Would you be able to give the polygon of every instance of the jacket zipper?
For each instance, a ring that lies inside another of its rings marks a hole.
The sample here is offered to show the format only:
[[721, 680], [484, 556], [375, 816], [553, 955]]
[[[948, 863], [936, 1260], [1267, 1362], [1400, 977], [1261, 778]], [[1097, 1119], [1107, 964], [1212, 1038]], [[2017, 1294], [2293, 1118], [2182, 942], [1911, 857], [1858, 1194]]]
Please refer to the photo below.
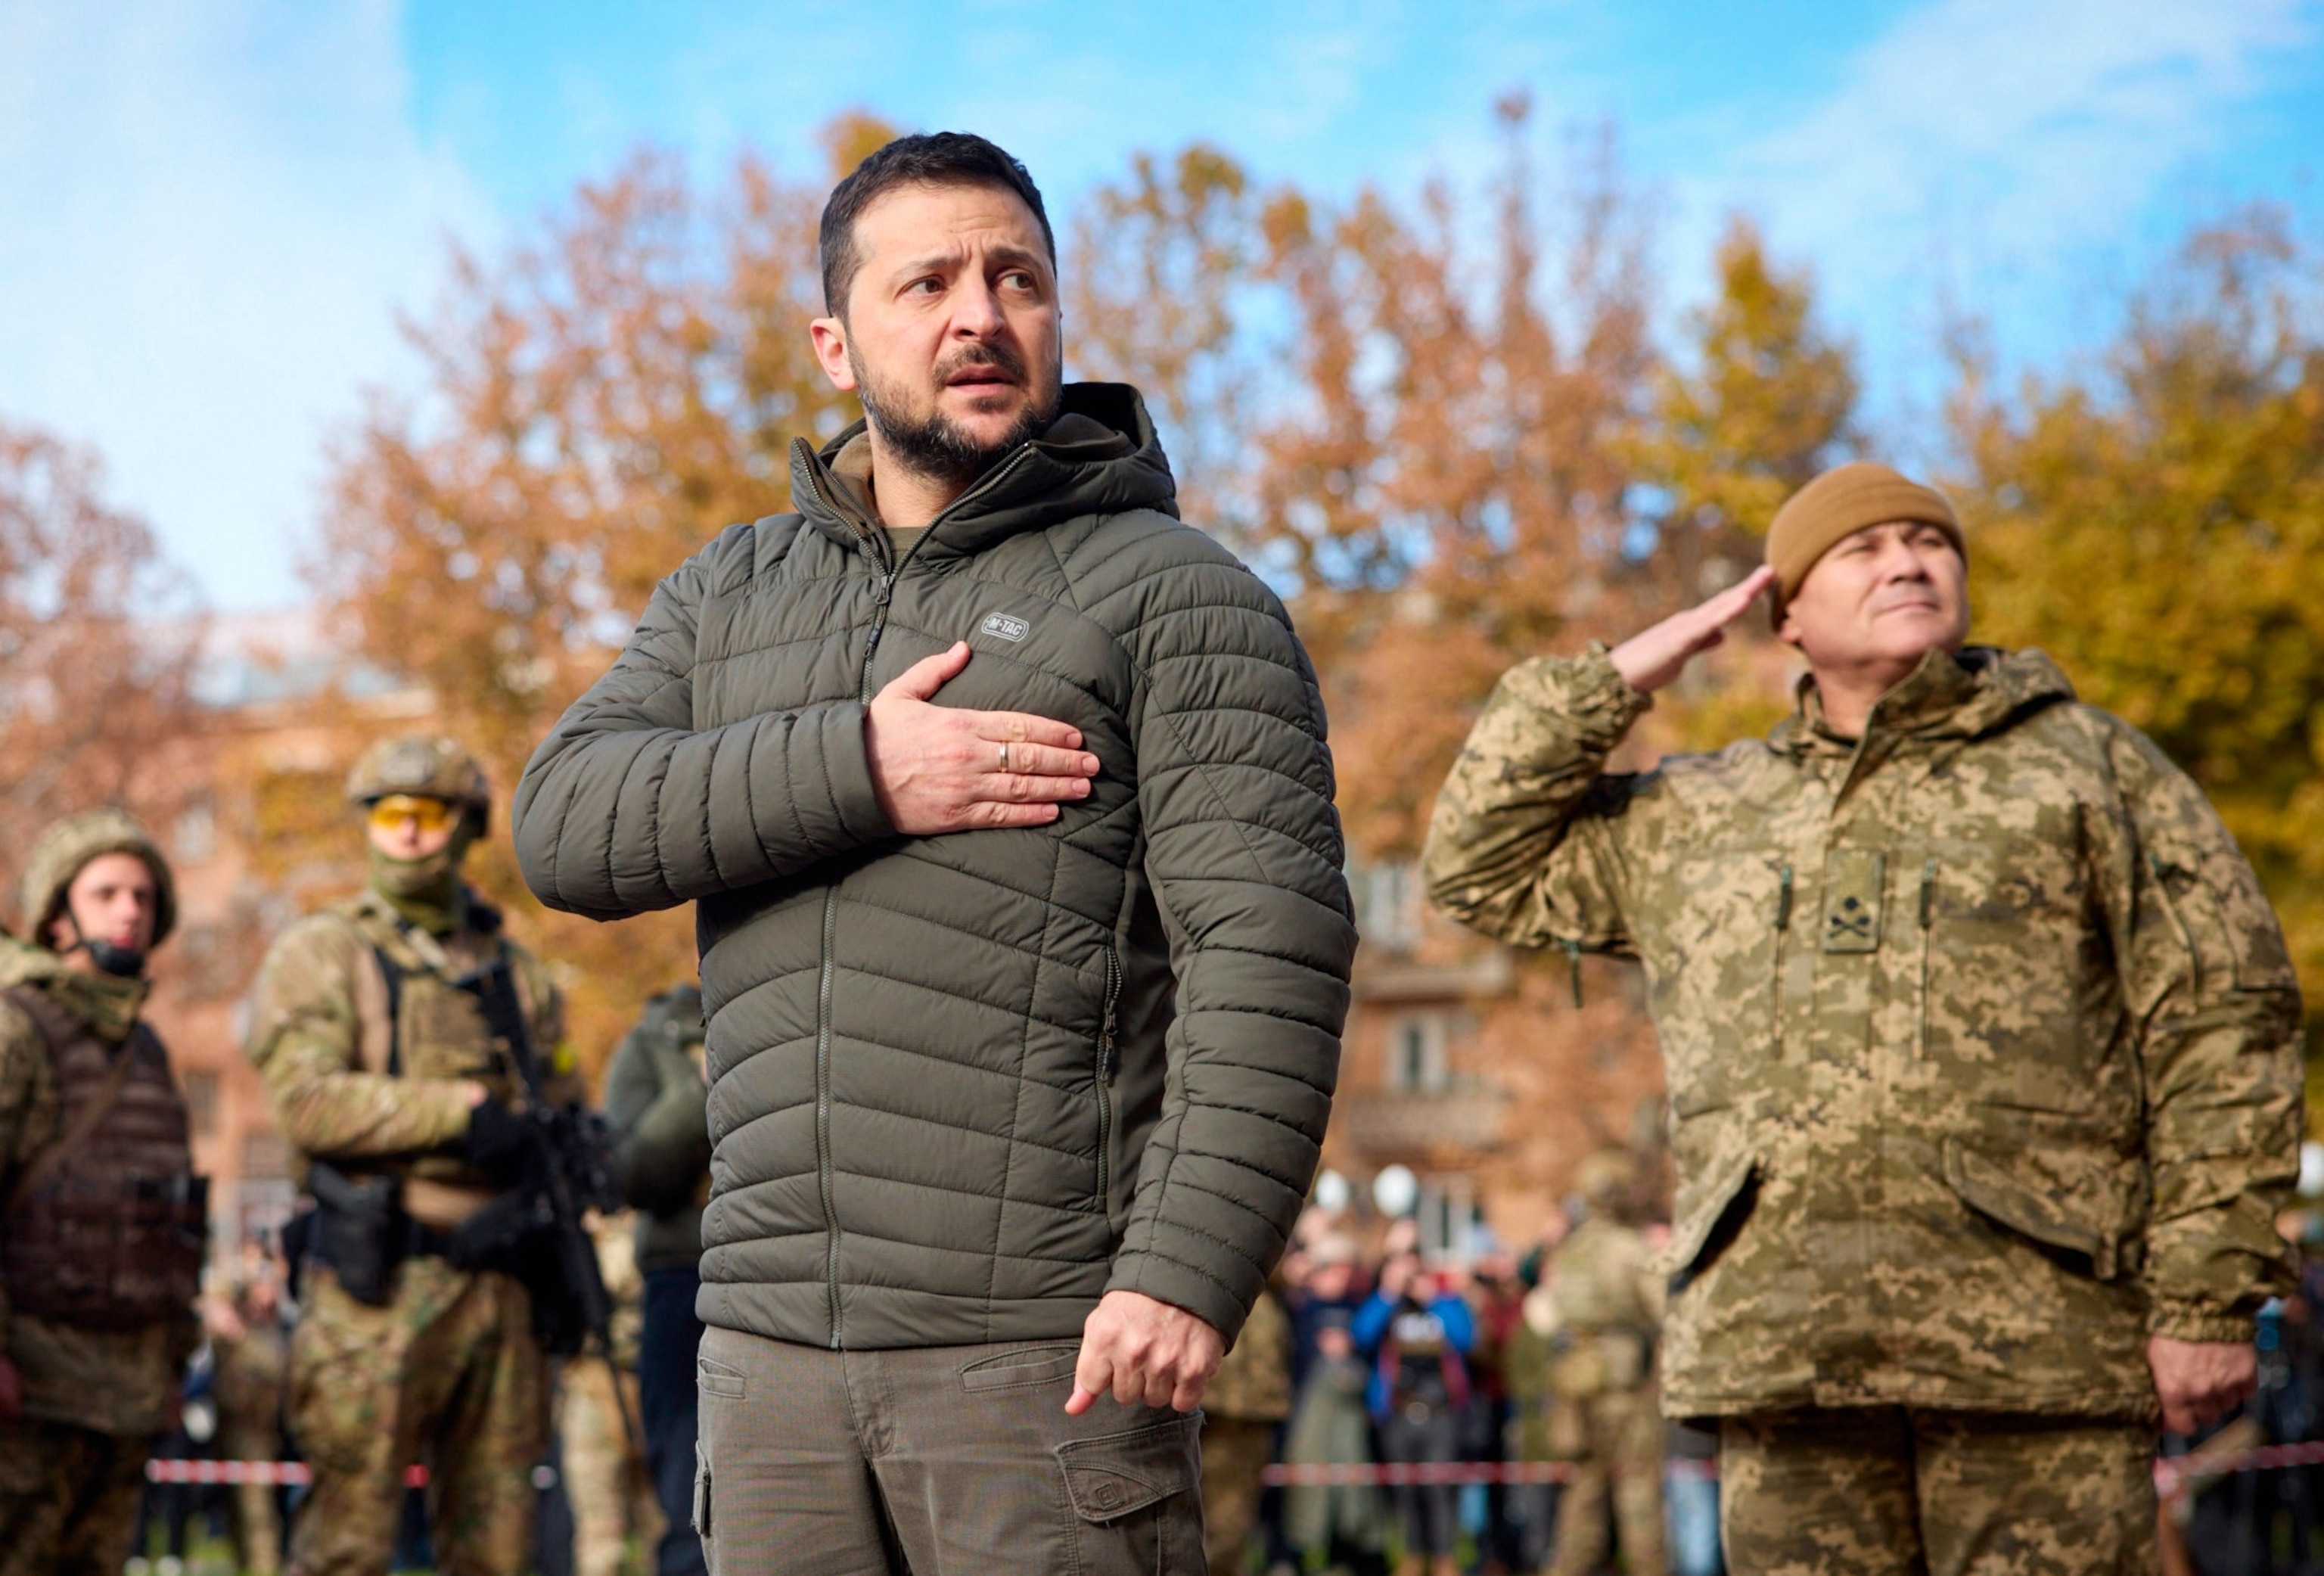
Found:
[[1926, 1032], [1930, 1010], [1929, 988], [1935, 882], [1937, 862], [1931, 856], [1923, 862], [1919, 896], [1918, 915], [1920, 936], [1918, 997], [1918, 1014], [1914, 1028], [1914, 1053], [1916, 1061], [1926, 1056]]
[[1779, 870], [1779, 887], [1771, 973], [1770, 1029], [1773, 1046], [1779, 1057], [1783, 1042], [1782, 1028], [1784, 946], [1793, 915], [1794, 897], [1794, 866], [1786, 862]]
[[1118, 1069], [1118, 1010], [1122, 981], [1122, 969], [1116, 947], [1110, 942], [1102, 949], [1106, 973], [1104, 1001], [1096, 1053], [1095, 1082], [1098, 1113], [1097, 1198], [1101, 1212], [1110, 1213], [1110, 1191], [1111, 1184], [1111, 1150], [1113, 1120], [1111, 1087]]
[[[835, 933], [839, 895], [836, 882], [825, 891], [818, 993], [818, 1028], [816, 1064], [816, 1120], [819, 1194], [826, 1226], [826, 1285], [831, 1350], [844, 1350], [843, 1307], [839, 1265], [840, 1230], [836, 1211], [831, 1139], [831, 1043], [835, 969]], [[870, 704], [873, 664], [890, 601], [897, 571], [887, 561], [884, 547], [859, 531], [859, 548], [872, 564], [879, 577], [873, 616], [859, 675], [859, 703]], [[809, 475], [825, 505], [839, 512], [825, 492], [815, 467], [810, 466]]]
[[[826, 1227], [826, 1285], [831, 1350], [844, 1350], [839, 1255], [840, 1232], [836, 1212], [830, 1134], [832, 1108], [830, 1067], [838, 888], [835, 883], [827, 889], [824, 915], [818, 992], [818, 1028], [816, 1061], [817, 1171], [819, 1194]], [[811, 455], [805, 469], [819, 502], [856, 533], [859, 550], [879, 576], [873, 615], [859, 674], [859, 703], [868, 705], [872, 698], [873, 666], [901, 565], [890, 562], [885, 535], [866, 530], [835, 502], [823, 484], [820, 460]], [[1011, 471], [1028, 449], [1023, 448], [938, 517], [938, 521]], [[1110, 1129], [1109, 1098], [1101, 1092], [1101, 1127]], [[1111, 1028], [1100, 1060], [1111, 1056]]]

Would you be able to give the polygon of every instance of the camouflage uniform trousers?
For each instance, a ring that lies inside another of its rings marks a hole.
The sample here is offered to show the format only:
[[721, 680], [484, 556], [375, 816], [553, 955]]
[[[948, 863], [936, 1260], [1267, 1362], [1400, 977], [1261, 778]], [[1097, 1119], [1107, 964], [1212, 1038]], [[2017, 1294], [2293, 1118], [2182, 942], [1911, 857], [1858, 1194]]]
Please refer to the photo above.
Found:
[[0, 1576], [117, 1576], [130, 1553], [151, 1441], [37, 1420], [0, 1422]]
[[[277, 1576], [281, 1569], [281, 1525], [278, 1487], [271, 1483], [234, 1484], [230, 1489], [230, 1525], [237, 1567], [244, 1576]], [[282, 1442], [276, 1433], [226, 1430], [220, 1433], [221, 1453], [224, 1459], [240, 1461], [272, 1461], [281, 1456]]]
[[1609, 1498], [1625, 1572], [1631, 1576], [1660, 1576], [1665, 1570], [1663, 1478], [1666, 1451], [1666, 1427], [1658, 1412], [1655, 1388], [1609, 1391], [1589, 1398], [1556, 1399], [1553, 1433], [1561, 1457], [1571, 1461], [1573, 1470], [1559, 1498], [1552, 1576], [1582, 1576], [1599, 1568], [1609, 1553], [1607, 1529]]
[[2080, 1418], [1999, 1415], [1895, 1407], [1753, 1415], [1723, 1419], [1720, 1426], [1721, 1523], [1728, 1563], [1734, 1575], [1979, 1576], [2149, 1576], [2159, 1570], [2153, 1431], [2145, 1424]]
[[437, 1257], [420, 1257], [401, 1265], [392, 1302], [379, 1308], [347, 1296], [326, 1267], [312, 1271], [307, 1309], [292, 1338], [287, 1375], [290, 1420], [310, 1464], [313, 1480], [294, 1527], [290, 1566], [300, 1576], [384, 1576], [392, 1554], [406, 1467], [417, 1460], [430, 1468], [429, 1509], [441, 1576], [500, 1576], [529, 1568], [534, 1550], [538, 1496], [530, 1474], [544, 1454], [547, 1420], [546, 1363], [531, 1336], [530, 1300], [522, 1286], [503, 1274], [462, 1272]]
[[620, 1374], [621, 1396], [617, 1405], [613, 1371], [599, 1358], [567, 1361], [559, 1375], [558, 1420], [563, 1481], [574, 1522], [574, 1569], [576, 1576], [618, 1576], [632, 1535], [650, 1549], [660, 1535], [664, 1525], [641, 1454], [631, 1442], [640, 1411], [637, 1375], [627, 1370]]
[[1233, 1576], [1244, 1570], [1244, 1549], [1259, 1523], [1262, 1489], [1261, 1474], [1270, 1460], [1277, 1425], [1269, 1421], [1206, 1415], [1200, 1440], [1201, 1461], [1200, 1481], [1207, 1559], [1214, 1576]]

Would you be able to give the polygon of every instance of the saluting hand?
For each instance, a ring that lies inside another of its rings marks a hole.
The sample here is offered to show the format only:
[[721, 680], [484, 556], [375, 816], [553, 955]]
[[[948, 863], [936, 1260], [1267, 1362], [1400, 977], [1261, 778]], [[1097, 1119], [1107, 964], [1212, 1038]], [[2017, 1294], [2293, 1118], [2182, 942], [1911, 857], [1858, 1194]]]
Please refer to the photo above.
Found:
[[876, 695], [869, 707], [864, 736], [878, 798], [895, 830], [910, 836], [986, 828], [1039, 825], [1057, 819], [1060, 802], [1085, 797], [1101, 763], [1081, 747], [1082, 734], [1065, 723], [1022, 713], [972, 711], [928, 704], [936, 692], [967, 666], [972, 649], [964, 641], [912, 666]]
[[1762, 567], [1737, 585], [1685, 611], [1665, 619], [1616, 647], [1609, 655], [1614, 666], [1631, 687], [1647, 695], [1673, 682], [1693, 657], [1723, 642], [1724, 630], [1748, 609], [1775, 580], [1773, 568]]

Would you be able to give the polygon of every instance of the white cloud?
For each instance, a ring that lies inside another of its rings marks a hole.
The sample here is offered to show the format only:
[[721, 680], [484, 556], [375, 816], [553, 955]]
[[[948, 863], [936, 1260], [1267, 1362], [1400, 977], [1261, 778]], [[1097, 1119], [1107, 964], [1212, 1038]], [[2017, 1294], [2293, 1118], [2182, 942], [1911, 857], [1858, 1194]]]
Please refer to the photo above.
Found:
[[1781, 251], [1815, 262], [1831, 302], [1877, 341], [1928, 327], [1948, 290], [1969, 309], [2007, 313], [2017, 343], [2047, 351], [2099, 330], [2118, 300], [2117, 288], [2089, 289], [2088, 270], [2114, 268], [2151, 207], [2233, 135], [2227, 111], [2266, 90], [2272, 61], [2311, 40], [2313, 5], [2290, 0], [1933, 0], [1857, 55], [1838, 88], [1789, 125], [1739, 145], [1687, 192], [1695, 225], [1711, 202], [1737, 204], [1765, 216]]
[[100, 5], [0, 0], [0, 414], [97, 445], [110, 465], [115, 498], [143, 512], [220, 604], [248, 608], [299, 596], [290, 555], [315, 515], [325, 438], [356, 410], [358, 388], [402, 366], [392, 311], [427, 301], [450, 231], [478, 237], [491, 218], [451, 158], [420, 144], [410, 129], [397, 7], [388, 0], [327, 6], [253, 0], [186, 7], [162, 0]]

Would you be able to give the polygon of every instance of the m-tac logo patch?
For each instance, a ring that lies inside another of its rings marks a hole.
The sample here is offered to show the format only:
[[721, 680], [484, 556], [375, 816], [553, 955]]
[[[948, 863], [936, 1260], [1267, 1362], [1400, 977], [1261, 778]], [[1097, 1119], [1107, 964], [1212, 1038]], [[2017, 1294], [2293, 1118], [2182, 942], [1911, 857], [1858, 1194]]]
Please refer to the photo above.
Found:
[[1029, 632], [1029, 623], [1025, 620], [1003, 613], [995, 613], [986, 616], [979, 627], [980, 631], [1013, 643], [1022, 641]]

